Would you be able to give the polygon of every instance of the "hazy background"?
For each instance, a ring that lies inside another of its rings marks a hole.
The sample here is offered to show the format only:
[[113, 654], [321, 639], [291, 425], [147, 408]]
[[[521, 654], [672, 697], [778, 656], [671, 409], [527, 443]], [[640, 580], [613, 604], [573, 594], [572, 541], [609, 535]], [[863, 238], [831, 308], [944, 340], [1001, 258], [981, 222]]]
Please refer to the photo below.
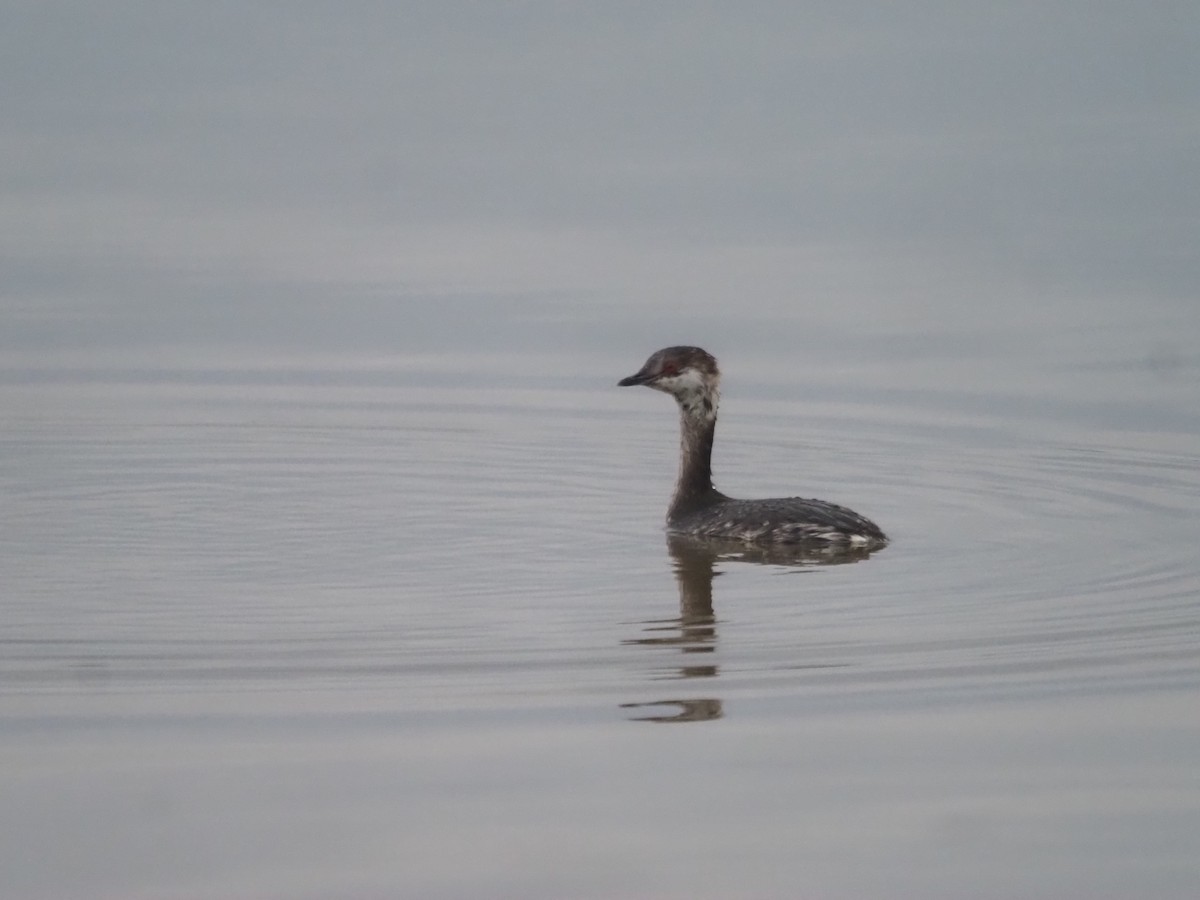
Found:
[[157, 305], [214, 302], [194, 295], [196, 278], [231, 278], [269, 290], [298, 282], [440, 295], [485, 290], [639, 300], [678, 316], [732, 304], [752, 311], [802, 305], [815, 318], [828, 305], [854, 303], [865, 317], [920, 317], [929, 295], [958, 294], [962, 317], [999, 318], [1013, 298], [1077, 304], [1080, 315], [1101, 304], [1193, 305], [1197, 274], [1199, 12], [1192, 2], [1143, 3], [865, 4], [819, 3], [206, 3], [202, 4], [7, 2], [0, 37], [0, 149], [4, 153], [2, 243], [6, 316], [43, 316], [56, 301], [152, 298]]

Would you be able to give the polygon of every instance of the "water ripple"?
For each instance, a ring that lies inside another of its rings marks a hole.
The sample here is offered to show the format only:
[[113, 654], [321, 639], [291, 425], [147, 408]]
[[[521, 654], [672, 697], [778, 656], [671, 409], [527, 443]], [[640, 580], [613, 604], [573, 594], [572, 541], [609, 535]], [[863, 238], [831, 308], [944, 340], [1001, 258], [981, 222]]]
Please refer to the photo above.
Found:
[[894, 544], [861, 564], [834, 567], [717, 553], [684, 581], [658, 530], [674, 468], [674, 424], [661, 410], [620, 412], [606, 392], [502, 391], [483, 403], [479, 391], [344, 387], [162, 387], [100, 412], [83, 397], [62, 416], [17, 418], [3, 440], [5, 614], [0, 689], [8, 692], [254, 690], [384, 691], [398, 705], [589, 703], [657, 721], [695, 720], [767, 702], [889, 702], [897, 696], [1002, 697], [1017, 693], [1200, 683], [1200, 576], [1194, 551], [1200, 471], [1183, 438], [1171, 452], [1154, 449], [1152, 435], [1024, 435], [1019, 423], [984, 419], [916, 428], [928, 410], [880, 411], [853, 405], [807, 416], [798, 442], [799, 409], [765, 403], [734, 416], [716, 458], [721, 485], [734, 494], [815, 494], [859, 508], [883, 524]]

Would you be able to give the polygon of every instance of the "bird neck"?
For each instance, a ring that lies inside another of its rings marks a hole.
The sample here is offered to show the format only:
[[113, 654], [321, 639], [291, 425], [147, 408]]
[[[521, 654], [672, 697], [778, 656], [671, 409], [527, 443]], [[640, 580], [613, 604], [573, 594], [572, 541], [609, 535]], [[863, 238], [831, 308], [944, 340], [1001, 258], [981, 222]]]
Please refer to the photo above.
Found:
[[678, 478], [668, 514], [668, 520], [706, 506], [723, 498], [712, 484], [711, 458], [717, 417], [716, 412], [717, 399], [715, 391], [701, 396], [679, 398], [681, 431], [680, 462]]

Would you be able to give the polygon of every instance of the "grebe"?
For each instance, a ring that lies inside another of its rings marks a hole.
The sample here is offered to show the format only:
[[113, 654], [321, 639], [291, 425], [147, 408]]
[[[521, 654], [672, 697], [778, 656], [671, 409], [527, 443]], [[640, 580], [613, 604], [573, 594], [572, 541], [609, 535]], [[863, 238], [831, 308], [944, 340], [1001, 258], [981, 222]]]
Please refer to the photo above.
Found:
[[637, 373], [621, 380], [619, 386], [642, 385], [674, 395], [680, 410], [681, 434], [681, 459], [677, 483], [667, 514], [667, 529], [670, 533], [741, 541], [750, 543], [803, 544], [832, 550], [853, 548], [871, 550], [883, 547], [888, 541], [881, 529], [868, 519], [847, 508], [816, 499], [788, 498], [757, 500], [735, 500], [715, 490], [711, 479], [711, 455], [717, 415], [720, 375], [715, 358], [699, 347], [673, 346], [654, 352]]

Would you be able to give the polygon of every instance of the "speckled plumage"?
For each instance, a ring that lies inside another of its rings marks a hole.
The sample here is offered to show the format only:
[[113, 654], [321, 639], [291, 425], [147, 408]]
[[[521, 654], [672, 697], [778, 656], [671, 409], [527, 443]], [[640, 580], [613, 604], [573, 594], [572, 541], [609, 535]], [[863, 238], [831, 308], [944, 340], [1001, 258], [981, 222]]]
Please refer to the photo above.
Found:
[[677, 533], [724, 539], [734, 539], [759, 543], [809, 543], [813, 544], [878, 547], [886, 543], [886, 536], [873, 522], [848, 508], [821, 500], [796, 497], [758, 500], [720, 499], [709, 505], [690, 511], [681, 511], [668, 517], [668, 530]]
[[794, 497], [759, 500], [731, 499], [714, 488], [711, 475], [711, 453], [717, 415], [720, 375], [715, 358], [698, 347], [680, 346], [666, 348], [651, 355], [639, 372], [620, 381], [620, 386], [642, 385], [672, 394], [679, 405], [681, 426], [681, 459], [679, 475], [667, 516], [667, 530], [671, 533], [760, 544], [799, 544], [827, 548], [877, 549], [888, 543], [885, 534], [872, 521], [847, 508], [821, 500]]

